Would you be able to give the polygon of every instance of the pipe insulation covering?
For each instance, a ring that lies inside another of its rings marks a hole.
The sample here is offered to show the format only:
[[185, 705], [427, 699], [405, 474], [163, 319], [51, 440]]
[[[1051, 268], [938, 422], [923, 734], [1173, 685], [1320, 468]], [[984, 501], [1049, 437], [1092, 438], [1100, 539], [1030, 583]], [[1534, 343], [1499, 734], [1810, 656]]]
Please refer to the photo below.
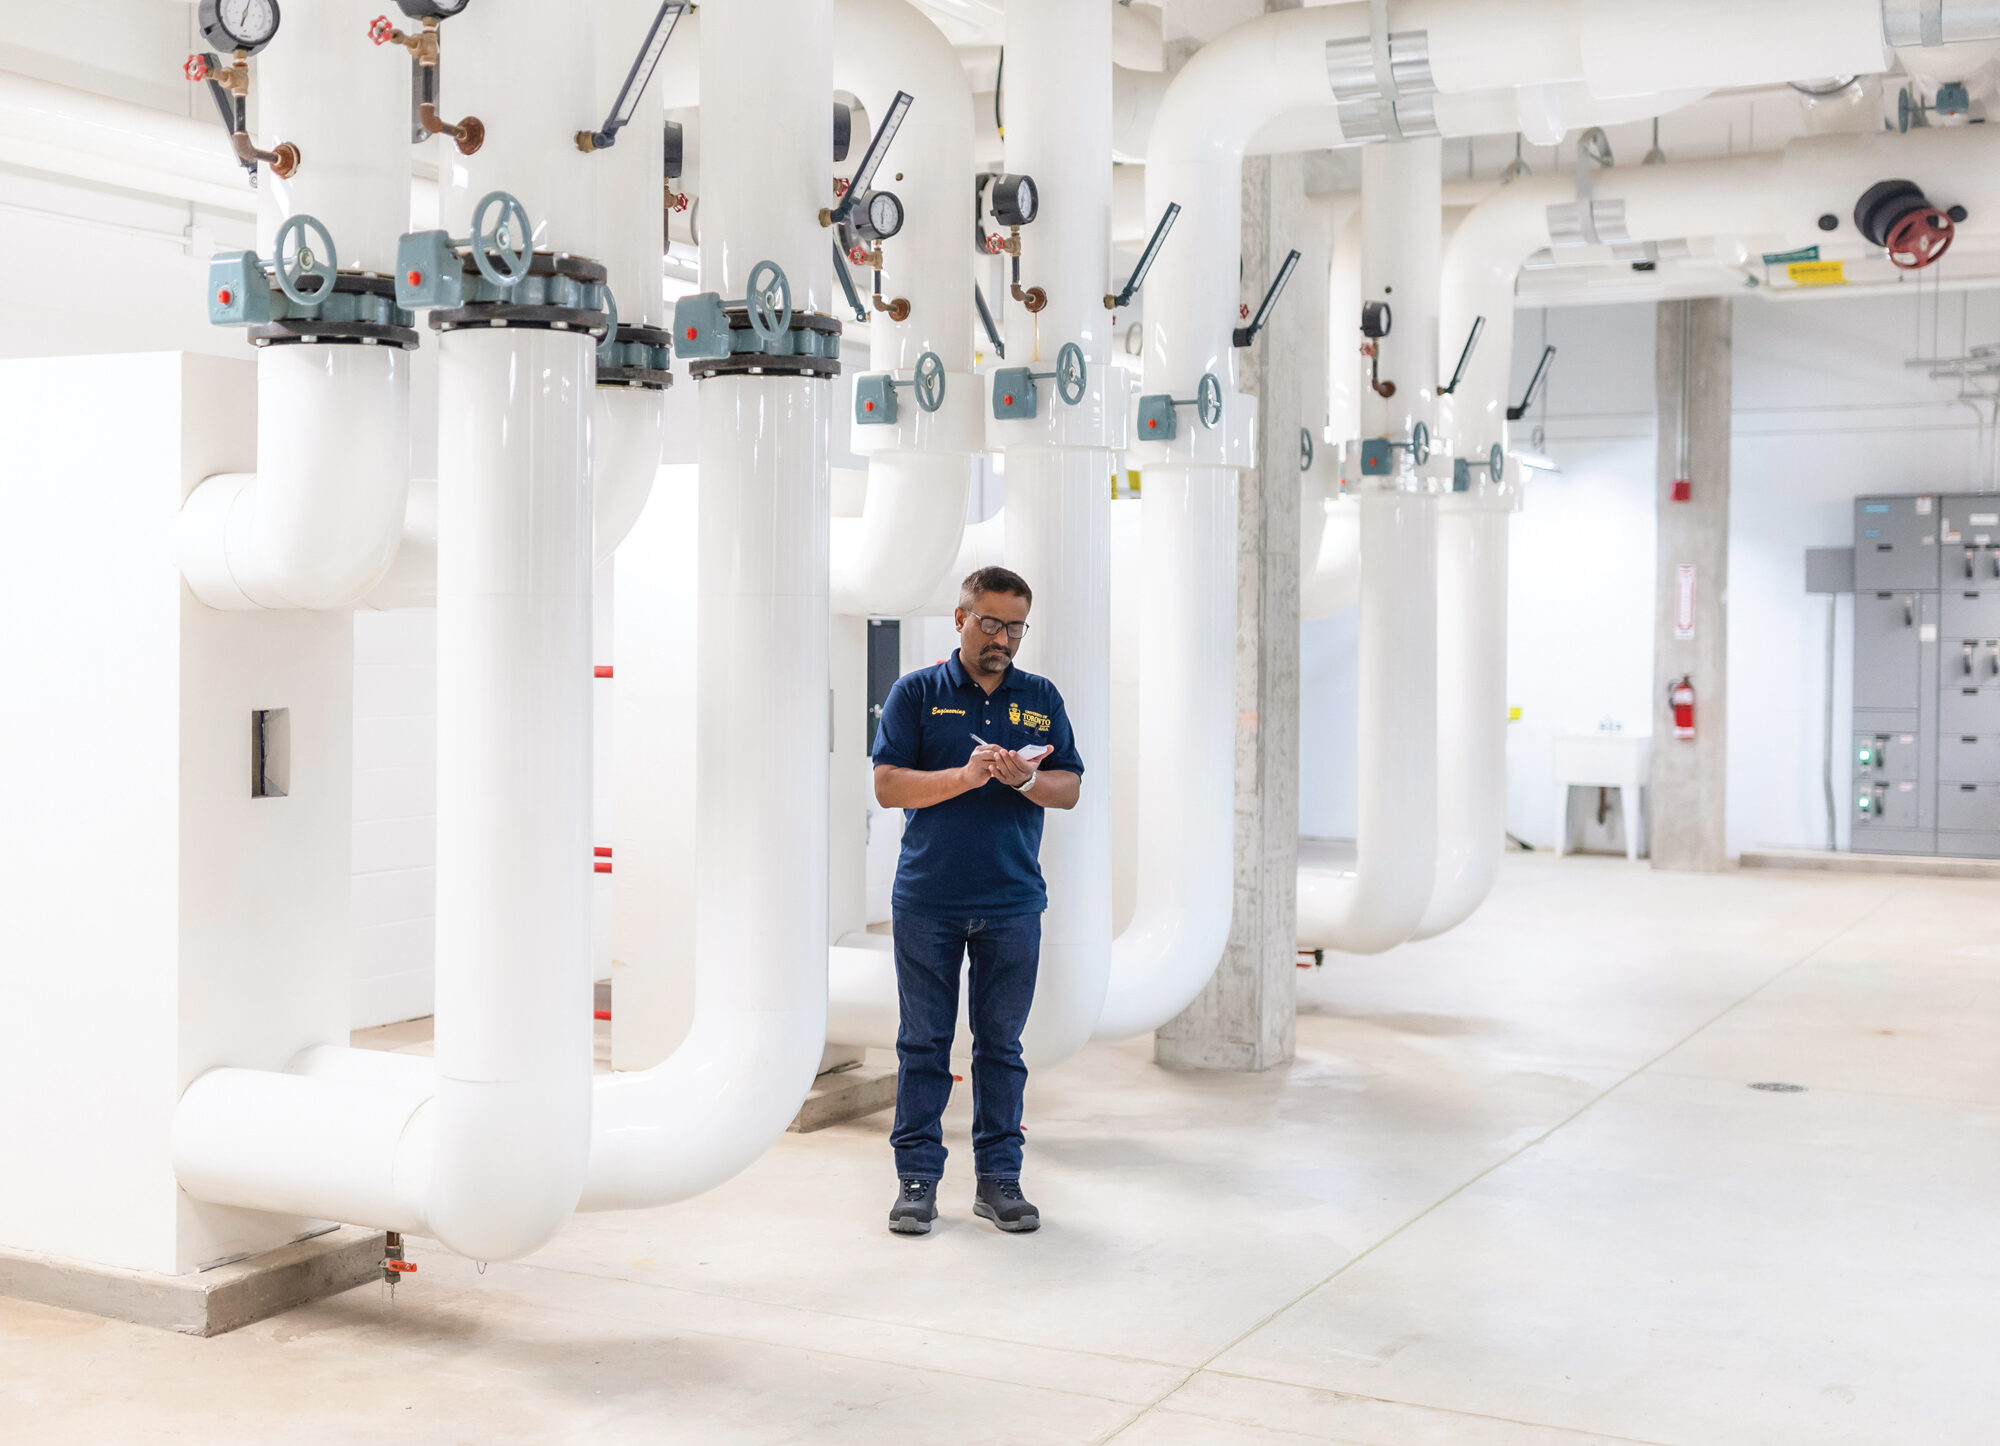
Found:
[[[954, 261], [967, 252], [966, 222], [973, 209], [972, 99], [956, 53], [931, 21], [904, 0], [836, 0], [833, 75], [835, 86], [856, 96], [879, 123], [899, 88], [913, 95], [910, 121], [898, 132], [878, 183], [904, 201], [907, 218], [902, 232], [884, 244], [883, 295], [908, 299], [911, 313], [898, 323], [883, 309], [870, 312], [868, 368], [908, 381], [925, 352], [937, 354], [945, 370], [945, 396], [938, 413], [923, 413], [912, 390], [901, 388], [896, 426], [850, 426], [853, 449], [868, 458], [868, 483], [861, 516], [834, 518], [831, 525], [831, 607], [840, 615], [900, 616], [915, 612], [947, 578], [961, 547], [975, 454], [983, 449], [984, 380], [973, 372], [972, 268]], [[866, 268], [857, 268], [854, 280], [865, 297], [871, 279]]]
[[[634, 1208], [671, 1202], [707, 1190], [741, 1170], [783, 1132], [811, 1085], [827, 1039], [829, 384], [821, 378], [719, 375], [701, 381], [695, 683], [695, 1013], [687, 1038], [658, 1066], [597, 1078], [584, 1209]], [[753, 264], [768, 257], [787, 270], [795, 309], [822, 309], [831, 280], [827, 236], [813, 218], [826, 193], [831, 134], [831, 0], [710, 0], [701, 30], [706, 155], [702, 266], [703, 286], [741, 297]], [[753, 88], [736, 82], [753, 69], [770, 83]]]

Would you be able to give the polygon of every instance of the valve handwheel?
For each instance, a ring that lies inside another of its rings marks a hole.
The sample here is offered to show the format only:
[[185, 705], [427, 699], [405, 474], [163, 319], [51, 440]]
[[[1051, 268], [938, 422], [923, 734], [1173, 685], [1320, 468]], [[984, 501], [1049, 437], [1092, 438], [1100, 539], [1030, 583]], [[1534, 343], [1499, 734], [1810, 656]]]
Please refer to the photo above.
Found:
[[1497, 485], [1502, 482], [1504, 471], [1504, 452], [1500, 443], [1494, 443], [1489, 451], [1488, 468], [1490, 480]]
[[1212, 429], [1221, 421], [1223, 406], [1220, 382], [1213, 372], [1203, 374], [1197, 389], [1197, 416], [1205, 428]]
[[[279, 227], [274, 242], [274, 268], [279, 286], [285, 296], [297, 305], [309, 307], [317, 305], [330, 298], [338, 268], [336, 247], [328, 230], [317, 218], [302, 212], [288, 217]], [[318, 283], [311, 291], [300, 285], [307, 277], [317, 278]], [[317, 255], [307, 236], [308, 231], [316, 234], [320, 249]], [[295, 249], [290, 263], [286, 258], [288, 245]]]
[[941, 359], [935, 352], [925, 351], [916, 365], [914, 377], [918, 403], [926, 413], [935, 413], [943, 403], [946, 387], [946, 373]]
[[378, 15], [368, 26], [367, 33], [372, 42], [379, 46], [394, 38], [395, 28], [385, 15]]
[[792, 299], [788, 279], [780, 266], [768, 259], [755, 264], [750, 273], [746, 298], [746, 307], [751, 330], [767, 345], [775, 344], [789, 328], [792, 314]]
[[1005, 249], [1005, 242], [1003, 238], [989, 233], [985, 240], [985, 249], [988, 254], [999, 254]]
[[184, 75], [188, 81], [198, 83], [207, 79], [209, 70], [206, 54], [191, 54], [184, 65]]
[[1301, 426], [1299, 436], [1299, 448], [1300, 472], [1310, 471], [1314, 458], [1314, 449], [1310, 429]]
[[1087, 365], [1080, 347], [1074, 342], [1064, 343], [1058, 355], [1055, 381], [1059, 394], [1066, 403], [1073, 406], [1081, 401], [1085, 393], [1087, 378]]
[[867, 248], [857, 244], [850, 247], [847, 254], [852, 264], [861, 265], [868, 261], [869, 255]]
[[1430, 455], [1430, 435], [1427, 425], [1420, 420], [1412, 427], [1410, 446], [1412, 460], [1419, 466], [1426, 464]]
[[[471, 252], [479, 273], [492, 284], [505, 288], [518, 284], [528, 273], [532, 260], [532, 229], [524, 206], [514, 195], [504, 191], [492, 191], [482, 197], [472, 212]], [[487, 223], [489, 211], [496, 211], [489, 229]], [[508, 239], [502, 240], [503, 226]]]
[[596, 336], [600, 345], [614, 342], [619, 323], [617, 305], [612, 287], [607, 283], [601, 287], [607, 319], [602, 333]]
[[1887, 238], [1887, 254], [1893, 265], [1904, 270], [1922, 269], [1939, 259], [1950, 247], [1955, 235], [1955, 224], [1945, 212], [1925, 207], [1910, 212], [1892, 227]]

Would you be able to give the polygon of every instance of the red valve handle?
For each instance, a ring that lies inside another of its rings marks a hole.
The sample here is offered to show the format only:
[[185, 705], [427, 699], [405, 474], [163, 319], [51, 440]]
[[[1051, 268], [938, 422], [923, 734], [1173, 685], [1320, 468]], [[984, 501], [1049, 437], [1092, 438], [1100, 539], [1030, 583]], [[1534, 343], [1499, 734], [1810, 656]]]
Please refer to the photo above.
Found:
[[855, 245], [849, 248], [848, 255], [851, 262], [858, 265], [867, 262], [869, 254], [867, 249], [859, 245]]
[[191, 54], [184, 65], [184, 75], [188, 81], [198, 83], [207, 79], [210, 72], [206, 56], [202, 54]]
[[1950, 247], [1955, 235], [1955, 225], [1946, 213], [1924, 207], [1905, 216], [1891, 228], [1887, 240], [1888, 256], [1893, 265], [1904, 270], [1922, 269], [1938, 260]]
[[989, 234], [986, 239], [985, 248], [989, 254], [999, 254], [1004, 250], [1005, 242], [999, 236]]
[[383, 1262], [385, 1270], [397, 1273], [416, 1273], [419, 1267], [414, 1263], [402, 1260], [389, 1259]]
[[368, 26], [367, 33], [370, 39], [379, 46], [392, 38], [394, 34], [394, 28], [385, 15], [378, 15]]
[[850, 182], [847, 178], [835, 177], [833, 183], [833, 189], [836, 197], [843, 197], [849, 188]]

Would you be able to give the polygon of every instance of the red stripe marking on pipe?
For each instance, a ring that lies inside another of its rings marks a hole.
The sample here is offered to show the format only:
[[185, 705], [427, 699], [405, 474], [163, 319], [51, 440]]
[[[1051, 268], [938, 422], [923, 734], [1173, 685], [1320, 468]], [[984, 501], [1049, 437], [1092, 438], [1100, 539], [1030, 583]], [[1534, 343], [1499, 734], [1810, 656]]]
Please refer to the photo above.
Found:
[[593, 1019], [600, 1021], [609, 1021], [612, 1017], [610, 1010], [593, 1010]]
[[614, 855], [611, 847], [601, 846], [593, 848], [593, 855], [597, 858], [610, 858]]
[[593, 677], [600, 679], [608, 679], [613, 677], [613, 665], [595, 665], [593, 671]]
[[599, 859], [594, 862], [594, 872], [604, 874], [610, 874], [613, 870], [612, 864], [609, 860]]

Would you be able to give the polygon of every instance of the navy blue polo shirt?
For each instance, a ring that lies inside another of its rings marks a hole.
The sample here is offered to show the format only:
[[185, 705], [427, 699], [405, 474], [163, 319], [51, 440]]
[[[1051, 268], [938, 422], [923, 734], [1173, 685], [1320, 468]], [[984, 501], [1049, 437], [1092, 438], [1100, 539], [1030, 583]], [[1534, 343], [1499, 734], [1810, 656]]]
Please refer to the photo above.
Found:
[[[894, 908], [935, 917], [979, 917], [1042, 913], [1048, 899], [1038, 860], [1045, 810], [995, 778], [978, 788], [927, 808], [905, 810], [905, 829], [892, 898]], [[990, 696], [968, 675], [956, 650], [941, 663], [900, 677], [883, 705], [873, 753], [874, 763], [936, 772], [963, 767], [975, 748], [972, 736], [1014, 751], [1039, 742], [1053, 749], [1040, 767], [1080, 774], [1084, 771], [1060, 694], [1049, 680], [1012, 667]]]

